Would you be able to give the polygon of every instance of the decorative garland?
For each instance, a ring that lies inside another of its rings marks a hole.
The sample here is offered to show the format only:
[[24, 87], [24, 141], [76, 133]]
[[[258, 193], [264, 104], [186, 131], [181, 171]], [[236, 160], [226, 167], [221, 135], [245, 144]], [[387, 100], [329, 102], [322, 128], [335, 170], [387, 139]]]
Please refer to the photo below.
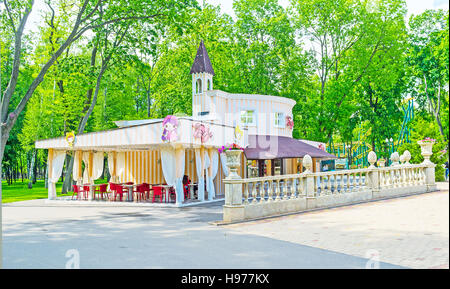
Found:
[[73, 147], [74, 142], [75, 140], [75, 136], [74, 131], [67, 133], [65, 139], [69, 146], [72, 147]]
[[163, 142], [173, 142], [178, 140], [177, 128], [178, 128], [179, 123], [177, 117], [172, 115], [167, 115], [164, 119], [162, 124], [163, 126], [163, 130], [161, 138]]
[[291, 116], [286, 116], [286, 127], [287, 127], [292, 130], [294, 126], [294, 123]]
[[213, 136], [213, 135], [209, 127], [201, 123], [196, 123], [194, 124], [193, 125], [193, 131], [194, 129], [193, 135], [195, 139], [200, 139], [201, 141], [201, 143], [205, 143], [209, 141]]

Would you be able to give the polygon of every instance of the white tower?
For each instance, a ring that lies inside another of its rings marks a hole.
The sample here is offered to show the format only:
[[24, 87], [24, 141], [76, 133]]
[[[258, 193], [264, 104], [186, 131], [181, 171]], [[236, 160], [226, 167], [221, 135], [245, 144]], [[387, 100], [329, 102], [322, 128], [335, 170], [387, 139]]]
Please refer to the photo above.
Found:
[[213, 69], [206, 49], [202, 39], [199, 47], [193, 64], [190, 72], [192, 76], [192, 110], [194, 118], [207, 118], [215, 113], [211, 97], [207, 95], [207, 91], [212, 90], [213, 88], [213, 77], [215, 74]]

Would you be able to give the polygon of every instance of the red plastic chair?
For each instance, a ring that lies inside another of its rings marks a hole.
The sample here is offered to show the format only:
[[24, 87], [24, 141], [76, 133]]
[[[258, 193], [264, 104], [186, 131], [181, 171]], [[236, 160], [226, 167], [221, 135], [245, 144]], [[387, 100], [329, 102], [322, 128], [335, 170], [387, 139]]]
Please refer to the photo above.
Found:
[[173, 199], [175, 203], [176, 201], [176, 193], [174, 188], [169, 188], [168, 197], [169, 197], [168, 200], [171, 201], [169, 200]]
[[76, 185], [73, 185], [73, 188], [72, 201], [75, 194], [77, 195], [77, 199], [79, 199], [81, 197], [80, 194], [83, 194], [83, 191], [80, 186]]
[[88, 197], [90, 190], [90, 186], [88, 185], [83, 185], [83, 196], [86, 201], [88, 198]]
[[139, 201], [142, 201], [143, 198], [145, 201], [146, 190], [146, 186], [143, 184], [141, 184], [137, 186], [135, 191], [133, 192], [136, 193], [136, 197], [137, 197]]
[[158, 196], [160, 200], [161, 204], [162, 202], [163, 196], [165, 196], [163, 192], [162, 187], [158, 186], [153, 186], [153, 198], [152, 202], [154, 203], [156, 195], [157, 196]]
[[127, 188], [126, 188], [121, 185], [116, 184], [115, 186], [116, 190], [114, 196], [114, 200], [116, 200], [118, 194], [119, 196], [120, 194], [120, 201], [122, 201], [124, 193], [125, 195], [126, 193], [128, 197], [129, 192]]
[[103, 199], [103, 194], [107, 195], [107, 184], [101, 184], [101, 185], [97, 187], [94, 193], [100, 194], [100, 198]]
[[143, 190], [144, 190], [146, 194], [145, 198], [148, 199], [150, 198], [150, 184], [146, 183], [142, 183]]

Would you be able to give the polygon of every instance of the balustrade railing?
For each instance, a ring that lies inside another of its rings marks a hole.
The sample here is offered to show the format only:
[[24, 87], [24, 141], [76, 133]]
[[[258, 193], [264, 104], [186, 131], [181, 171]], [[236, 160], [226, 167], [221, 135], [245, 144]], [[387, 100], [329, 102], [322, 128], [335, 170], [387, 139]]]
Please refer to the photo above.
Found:
[[[403, 157], [403, 165], [393, 159], [394, 165], [387, 167], [375, 167], [376, 155], [369, 154], [369, 161], [372, 165], [368, 168], [325, 172], [311, 172], [311, 164], [306, 155], [304, 159], [305, 173], [260, 177], [242, 179], [236, 178], [224, 180], [225, 186], [229, 185], [225, 200], [224, 219], [230, 220], [256, 217], [296, 210], [301, 210], [323, 206], [330, 206], [338, 204], [349, 203], [379, 198], [419, 192], [431, 191], [435, 188], [434, 179], [434, 164], [425, 162], [420, 164], [409, 164], [409, 157]], [[231, 208], [244, 209], [244, 213], [237, 214], [238, 218], [233, 216]], [[249, 208], [250, 217], [245, 217], [245, 207]], [[255, 212], [255, 208], [259, 208], [262, 212]], [[305, 205], [301, 205], [302, 201]]]

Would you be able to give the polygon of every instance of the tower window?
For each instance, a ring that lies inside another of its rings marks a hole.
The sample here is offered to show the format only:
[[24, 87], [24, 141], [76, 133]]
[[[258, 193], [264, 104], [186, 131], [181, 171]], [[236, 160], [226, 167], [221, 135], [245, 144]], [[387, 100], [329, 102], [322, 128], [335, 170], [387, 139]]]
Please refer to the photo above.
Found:
[[197, 79], [196, 84], [196, 91], [197, 95], [198, 93], [202, 93], [202, 83], [201, 79]]
[[207, 84], [207, 89], [208, 91], [211, 90], [211, 81], [212, 80], [208, 79]]

